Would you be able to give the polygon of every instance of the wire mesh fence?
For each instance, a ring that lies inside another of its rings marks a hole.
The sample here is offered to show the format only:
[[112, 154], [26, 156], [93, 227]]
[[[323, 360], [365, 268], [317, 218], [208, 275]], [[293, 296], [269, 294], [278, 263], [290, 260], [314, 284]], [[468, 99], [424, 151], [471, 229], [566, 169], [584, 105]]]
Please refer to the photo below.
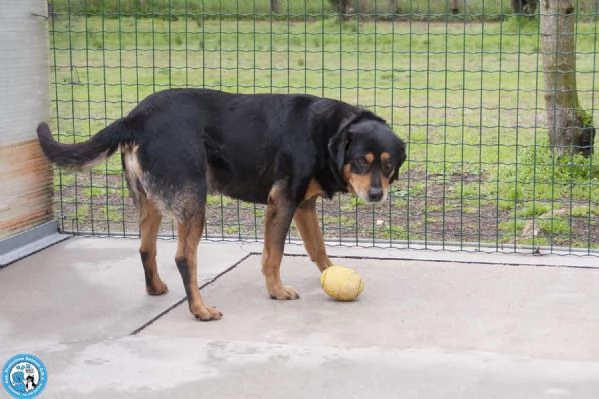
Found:
[[[96, 1], [51, 1], [50, 37], [52, 88], [52, 124], [61, 142], [79, 142], [125, 114], [149, 93], [172, 87], [204, 87], [244, 93], [308, 93], [362, 105], [381, 115], [408, 144], [408, 160], [385, 203], [372, 206], [345, 194], [319, 203], [321, 225], [327, 241], [341, 245], [509, 250], [527, 252], [543, 250], [596, 255], [599, 244], [599, 164], [591, 157], [554, 155], [548, 145], [539, 15], [514, 15], [514, 3], [506, 1], [436, 2], [431, 0], [393, 1], [337, 1], [130, 0]], [[138, 236], [138, 218], [122, 173], [121, 162], [118, 156], [86, 172], [55, 172], [56, 213], [65, 232], [87, 235]], [[208, 197], [207, 239], [261, 240], [264, 207], [219, 196]], [[593, 118], [597, 77], [597, 1], [579, 1], [576, 11], [576, 76], [580, 103]], [[175, 237], [172, 222], [165, 221], [160, 231], [164, 237]], [[290, 238], [299, 237], [292, 226]], [[532, 3], [517, 1], [520, 6]]]

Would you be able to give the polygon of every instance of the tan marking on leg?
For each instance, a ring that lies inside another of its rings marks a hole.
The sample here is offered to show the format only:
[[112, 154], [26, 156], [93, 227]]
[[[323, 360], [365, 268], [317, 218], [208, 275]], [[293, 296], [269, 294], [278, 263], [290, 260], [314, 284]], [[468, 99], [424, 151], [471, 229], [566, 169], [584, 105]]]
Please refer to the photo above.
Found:
[[204, 226], [204, 215], [196, 215], [184, 223], [178, 222], [178, 246], [175, 260], [183, 281], [183, 283], [187, 296], [190, 312], [198, 319], [203, 321], [216, 320], [222, 318], [222, 313], [214, 307], [205, 305], [200, 294], [197, 279], [197, 249], [200, 241]]
[[323, 195], [323, 190], [320, 184], [314, 179], [312, 179], [309, 183], [308, 187], [304, 196], [304, 200], [307, 200], [316, 196]]
[[318, 221], [316, 210], [316, 197], [303, 201], [296, 210], [294, 216], [294, 220], [296, 227], [300, 233], [306, 250], [310, 257], [317, 265], [321, 272], [333, 264], [327, 255], [321, 230]]
[[161, 280], [157, 269], [156, 256], [157, 252], [156, 247], [156, 242], [159, 228], [162, 216], [157, 207], [142, 193], [138, 193], [138, 203], [140, 214], [140, 221], [141, 243], [139, 250], [144, 270], [146, 287], [147, 293], [151, 295], [161, 295], [168, 291], [167, 285]]
[[281, 300], [297, 299], [299, 296], [298, 292], [292, 287], [283, 285], [280, 276], [280, 267], [283, 255], [285, 239], [293, 216], [293, 207], [286, 196], [284, 190], [285, 188], [283, 184], [275, 184], [269, 195], [265, 218], [264, 247], [262, 257], [262, 269], [268, 293], [271, 298]]

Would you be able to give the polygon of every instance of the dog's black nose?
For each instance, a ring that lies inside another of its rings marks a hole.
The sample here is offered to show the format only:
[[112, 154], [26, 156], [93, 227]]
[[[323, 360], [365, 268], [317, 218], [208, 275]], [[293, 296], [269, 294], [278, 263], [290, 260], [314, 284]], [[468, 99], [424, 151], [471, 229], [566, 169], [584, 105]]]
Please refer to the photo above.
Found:
[[382, 188], [372, 187], [371, 187], [368, 192], [368, 198], [370, 201], [377, 202], [381, 200], [383, 196], [383, 192]]

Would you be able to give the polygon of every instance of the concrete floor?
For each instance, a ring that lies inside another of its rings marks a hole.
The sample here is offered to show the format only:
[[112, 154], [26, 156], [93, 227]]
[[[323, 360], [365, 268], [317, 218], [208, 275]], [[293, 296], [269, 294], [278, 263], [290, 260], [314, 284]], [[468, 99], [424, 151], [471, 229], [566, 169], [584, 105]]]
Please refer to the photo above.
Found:
[[[320, 289], [317, 270], [303, 254], [303, 247], [289, 244], [282, 269], [285, 283], [297, 287], [302, 295], [299, 301], [277, 302], [266, 297], [260, 270], [260, 247], [256, 244], [202, 242], [198, 256], [203, 298], [224, 312], [223, 320], [207, 323], [196, 322], [188, 312], [180, 277], [173, 262], [176, 243], [159, 241], [159, 266], [170, 293], [159, 297], [145, 296], [144, 279], [137, 251], [138, 240], [72, 238], [0, 270], [0, 364], [16, 353], [29, 352], [41, 358], [48, 368], [48, 384], [42, 398], [283, 398], [558, 398], [599, 398], [599, 266], [597, 258], [441, 252], [388, 249], [330, 248], [335, 261], [362, 273], [366, 290], [357, 302], [341, 303], [330, 300]], [[0, 386], [0, 398], [7, 397]]]

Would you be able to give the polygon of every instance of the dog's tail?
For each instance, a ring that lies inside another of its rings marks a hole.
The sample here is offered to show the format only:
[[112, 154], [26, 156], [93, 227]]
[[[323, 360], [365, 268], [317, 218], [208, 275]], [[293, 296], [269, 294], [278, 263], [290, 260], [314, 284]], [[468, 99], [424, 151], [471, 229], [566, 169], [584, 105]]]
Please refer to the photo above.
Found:
[[72, 144], [68, 144], [60, 143], [54, 139], [49, 127], [46, 123], [40, 123], [37, 128], [37, 132], [40, 144], [44, 154], [49, 161], [60, 167], [79, 169], [90, 167], [108, 157], [112, 155], [119, 147], [121, 143], [131, 139], [131, 135], [122, 125], [122, 121], [118, 120], [103, 129], [88, 140], [84, 142]]

